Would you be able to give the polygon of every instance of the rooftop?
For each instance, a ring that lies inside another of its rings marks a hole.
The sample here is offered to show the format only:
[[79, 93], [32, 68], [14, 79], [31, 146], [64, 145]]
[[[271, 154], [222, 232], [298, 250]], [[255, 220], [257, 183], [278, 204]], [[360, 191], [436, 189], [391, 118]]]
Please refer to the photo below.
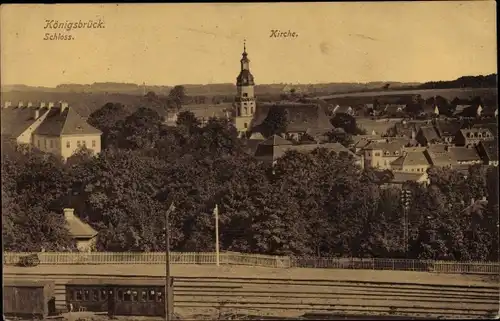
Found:
[[422, 151], [409, 151], [411, 152], [407, 152], [402, 156], [397, 159], [391, 163], [391, 165], [402, 166], [416, 166], [429, 165], [429, 162]]
[[256, 110], [252, 124], [253, 127], [257, 127], [263, 123], [271, 109], [279, 109], [288, 111], [289, 120], [289, 124], [287, 128], [288, 132], [304, 132], [312, 128], [319, 129], [323, 129], [326, 131], [333, 129], [329, 119], [324, 110], [319, 104], [309, 104], [285, 102], [286, 103], [270, 104], [258, 104]]
[[385, 156], [399, 156], [401, 152], [403, 145], [399, 141], [387, 142], [377, 142], [373, 141], [364, 148], [366, 150], [382, 150]]
[[38, 110], [40, 116], [44, 114], [49, 110], [46, 108], [20, 107], [10, 107], [8, 108], [1, 108], [1, 136], [6, 137], [16, 138], [20, 136], [25, 130], [35, 123], [35, 110]]
[[475, 148], [459, 147], [449, 147], [449, 153], [452, 159], [458, 162], [463, 161], [477, 161], [481, 160]]
[[483, 141], [480, 143], [483, 147], [485, 151], [487, 157], [489, 161], [498, 161], [498, 140], [496, 139], [492, 141]]
[[92, 126], [84, 119], [72, 108], [68, 107], [61, 112], [61, 108], [54, 108], [50, 109], [49, 113], [45, 119], [41, 124], [34, 132], [34, 134], [53, 136], [67, 135], [90, 134], [101, 134], [101, 131]]

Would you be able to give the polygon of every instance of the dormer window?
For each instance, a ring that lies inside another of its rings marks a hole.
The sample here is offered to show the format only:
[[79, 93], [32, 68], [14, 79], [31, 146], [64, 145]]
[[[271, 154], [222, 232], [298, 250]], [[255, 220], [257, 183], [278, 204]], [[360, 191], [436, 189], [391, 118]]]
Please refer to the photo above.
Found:
[[76, 129], [78, 130], [82, 130], [82, 127], [81, 126], [77, 126]]

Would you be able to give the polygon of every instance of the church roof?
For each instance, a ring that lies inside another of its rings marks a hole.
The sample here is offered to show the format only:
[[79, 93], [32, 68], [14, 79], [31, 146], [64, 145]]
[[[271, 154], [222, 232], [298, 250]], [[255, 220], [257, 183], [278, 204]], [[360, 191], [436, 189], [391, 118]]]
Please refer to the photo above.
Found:
[[252, 74], [251, 74], [249, 70], [244, 69], [244, 70], [241, 71], [237, 78], [237, 86], [243, 86], [254, 85], [254, 78]]
[[311, 129], [320, 129], [326, 132], [333, 129], [329, 119], [325, 113], [323, 108], [317, 104], [289, 103], [281, 103], [277, 104], [259, 104], [257, 106], [252, 126], [258, 130], [258, 128], [265, 120], [271, 109], [283, 109], [288, 111], [289, 119], [290, 121], [287, 127], [287, 132], [305, 132]]

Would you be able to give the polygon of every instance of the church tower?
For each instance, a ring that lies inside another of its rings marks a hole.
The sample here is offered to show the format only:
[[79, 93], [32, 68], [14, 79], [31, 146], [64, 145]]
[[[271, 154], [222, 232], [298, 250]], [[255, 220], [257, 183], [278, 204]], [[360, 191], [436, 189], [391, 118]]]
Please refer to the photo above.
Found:
[[237, 93], [235, 101], [235, 113], [234, 124], [237, 130], [241, 134], [243, 134], [249, 130], [256, 108], [256, 101], [254, 93], [254, 80], [253, 76], [250, 72], [248, 55], [246, 51], [246, 45], [244, 42], [244, 50], [240, 61], [241, 65], [241, 70], [237, 78], [236, 87], [237, 85]]

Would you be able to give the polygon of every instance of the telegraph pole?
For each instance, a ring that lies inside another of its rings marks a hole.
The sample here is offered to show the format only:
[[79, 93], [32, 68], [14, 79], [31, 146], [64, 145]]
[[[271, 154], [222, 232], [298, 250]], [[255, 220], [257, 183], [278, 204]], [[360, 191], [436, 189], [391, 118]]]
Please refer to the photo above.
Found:
[[218, 266], [220, 265], [219, 258], [219, 225], [218, 220], [219, 222], [218, 215], [218, 205], [216, 204], [214, 209], [215, 219], [215, 236], [216, 242], [215, 246], [216, 250], [216, 265]]
[[404, 189], [401, 192], [401, 200], [403, 209], [404, 223], [403, 221], [404, 227], [404, 244], [405, 254], [407, 258], [408, 256], [408, 244], [409, 234], [408, 227], [409, 223], [408, 216], [408, 212], [411, 201], [411, 190], [406, 189], [402, 188]]
[[175, 208], [173, 200], [171, 204], [165, 215], [165, 222], [166, 254], [166, 277], [165, 294], [164, 298], [165, 304], [165, 315], [166, 321], [170, 321], [172, 312], [172, 306], [170, 306], [171, 300], [170, 267], [170, 242], [169, 219], [169, 215]]

